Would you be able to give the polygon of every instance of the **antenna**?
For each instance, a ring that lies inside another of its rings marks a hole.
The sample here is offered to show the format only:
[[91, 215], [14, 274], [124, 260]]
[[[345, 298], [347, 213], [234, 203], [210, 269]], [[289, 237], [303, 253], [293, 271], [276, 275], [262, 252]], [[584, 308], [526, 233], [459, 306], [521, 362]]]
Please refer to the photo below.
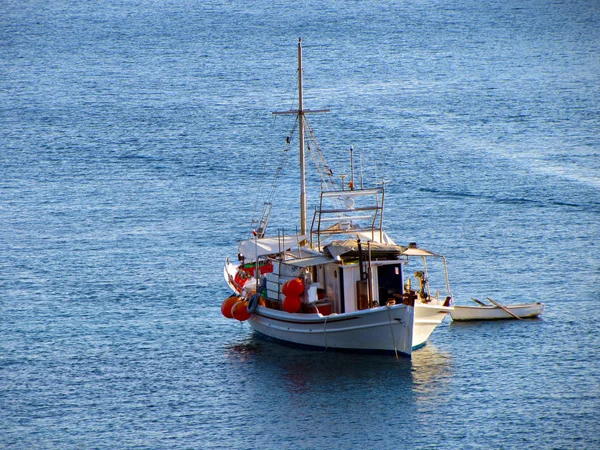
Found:
[[349, 185], [350, 189], [350, 190], [354, 190], [354, 175], [353, 156], [353, 146], [351, 146], [350, 149], [350, 160], [351, 176], [351, 180]]
[[362, 153], [359, 157], [360, 165], [360, 188], [363, 189], [363, 174], [362, 157]]

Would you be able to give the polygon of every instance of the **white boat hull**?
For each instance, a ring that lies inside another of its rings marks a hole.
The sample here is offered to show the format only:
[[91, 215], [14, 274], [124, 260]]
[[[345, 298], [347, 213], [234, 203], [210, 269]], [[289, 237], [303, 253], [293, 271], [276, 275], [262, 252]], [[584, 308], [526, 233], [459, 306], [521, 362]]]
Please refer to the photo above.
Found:
[[422, 303], [416, 302], [415, 307], [413, 337], [413, 341], [412, 343], [413, 349], [418, 348], [426, 344], [426, 342], [437, 326], [441, 324], [445, 317], [455, 309], [452, 305], [448, 307], [437, 305], [433, 303]]
[[259, 306], [256, 312], [249, 320], [251, 327], [260, 334], [270, 339], [311, 348], [371, 352], [397, 352], [409, 357], [413, 350], [424, 345], [427, 339], [452, 308], [429, 305], [420, 305], [414, 308], [400, 303], [400, 305], [386, 306], [344, 314], [334, 314], [329, 316], [302, 313], [292, 314]]
[[[450, 313], [453, 321], [488, 320], [513, 319], [515, 318], [498, 306], [455, 306], [453, 311]], [[538, 302], [536, 303], [509, 305], [502, 305], [514, 314], [521, 318], [533, 318], [539, 316], [543, 312], [545, 305]]]
[[392, 352], [396, 351], [405, 355], [410, 356], [412, 348], [414, 308], [404, 305], [395, 305], [388, 307], [382, 307], [345, 314], [334, 314], [329, 316], [301, 313], [292, 314], [259, 306], [256, 312], [248, 321], [254, 330], [267, 337], [280, 341], [313, 348], [362, 351], [375, 351]]
[[238, 295], [240, 294], [240, 290], [236, 287], [233, 281], [238, 271], [239, 264], [233, 264], [230, 262], [228, 260], [224, 267], [224, 277], [227, 284], [234, 293]]

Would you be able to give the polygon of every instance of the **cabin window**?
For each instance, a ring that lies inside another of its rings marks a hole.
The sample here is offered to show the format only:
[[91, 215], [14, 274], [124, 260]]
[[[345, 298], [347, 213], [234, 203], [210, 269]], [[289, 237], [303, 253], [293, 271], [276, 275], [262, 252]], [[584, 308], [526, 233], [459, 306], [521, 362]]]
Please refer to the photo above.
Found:
[[384, 305], [390, 300], [394, 300], [398, 301], [399, 297], [395, 296], [395, 294], [402, 295], [402, 273], [400, 265], [383, 265], [378, 267], [377, 271], [378, 281], [379, 304]]

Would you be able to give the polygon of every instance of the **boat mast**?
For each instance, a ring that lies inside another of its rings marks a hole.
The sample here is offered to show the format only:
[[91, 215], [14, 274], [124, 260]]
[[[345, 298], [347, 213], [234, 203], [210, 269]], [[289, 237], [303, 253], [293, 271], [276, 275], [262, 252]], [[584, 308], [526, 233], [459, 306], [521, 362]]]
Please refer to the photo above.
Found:
[[301, 38], [299, 38], [298, 43], [298, 110], [299, 132], [299, 154], [300, 176], [300, 235], [306, 235], [306, 225], [307, 205], [306, 194], [305, 155], [304, 153], [305, 149], [304, 122], [305, 120], [303, 106], [303, 79], [302, 56], [302, 51]]
[[279, 115], [292, 114], [297, 115], [299, 124], [299, 153], [300, 175], [300, 234], [305, 235], [307, 231], [307, 209], [306, 182], [305, 143], [305, 134], [306, 114], [329, 112], [329, 109], [315, 110], [304, 110], [303, 103], [303, 79], [302, 56], [302, 41], [300, 37], [298, 40], [298, 110], [273, 112], [274, 115]]

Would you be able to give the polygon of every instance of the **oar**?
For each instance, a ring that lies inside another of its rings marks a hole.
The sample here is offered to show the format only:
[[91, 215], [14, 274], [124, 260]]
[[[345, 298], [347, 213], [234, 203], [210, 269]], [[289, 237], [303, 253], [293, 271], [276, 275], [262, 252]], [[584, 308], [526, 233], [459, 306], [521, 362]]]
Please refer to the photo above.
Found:
[[472, 300], [478, 304], [482, 306], [489, 306], [487, 305], [483, 302], [475, 298], [471, 298], [471, 300]]
[[521, 320], [523, 319], [511, 311], [510, 310], [494, 300], [488, 297], [486, 297], [486, 299], [498, 307], [502, 309], [509, 314], [515, 318], [519, 320]]

